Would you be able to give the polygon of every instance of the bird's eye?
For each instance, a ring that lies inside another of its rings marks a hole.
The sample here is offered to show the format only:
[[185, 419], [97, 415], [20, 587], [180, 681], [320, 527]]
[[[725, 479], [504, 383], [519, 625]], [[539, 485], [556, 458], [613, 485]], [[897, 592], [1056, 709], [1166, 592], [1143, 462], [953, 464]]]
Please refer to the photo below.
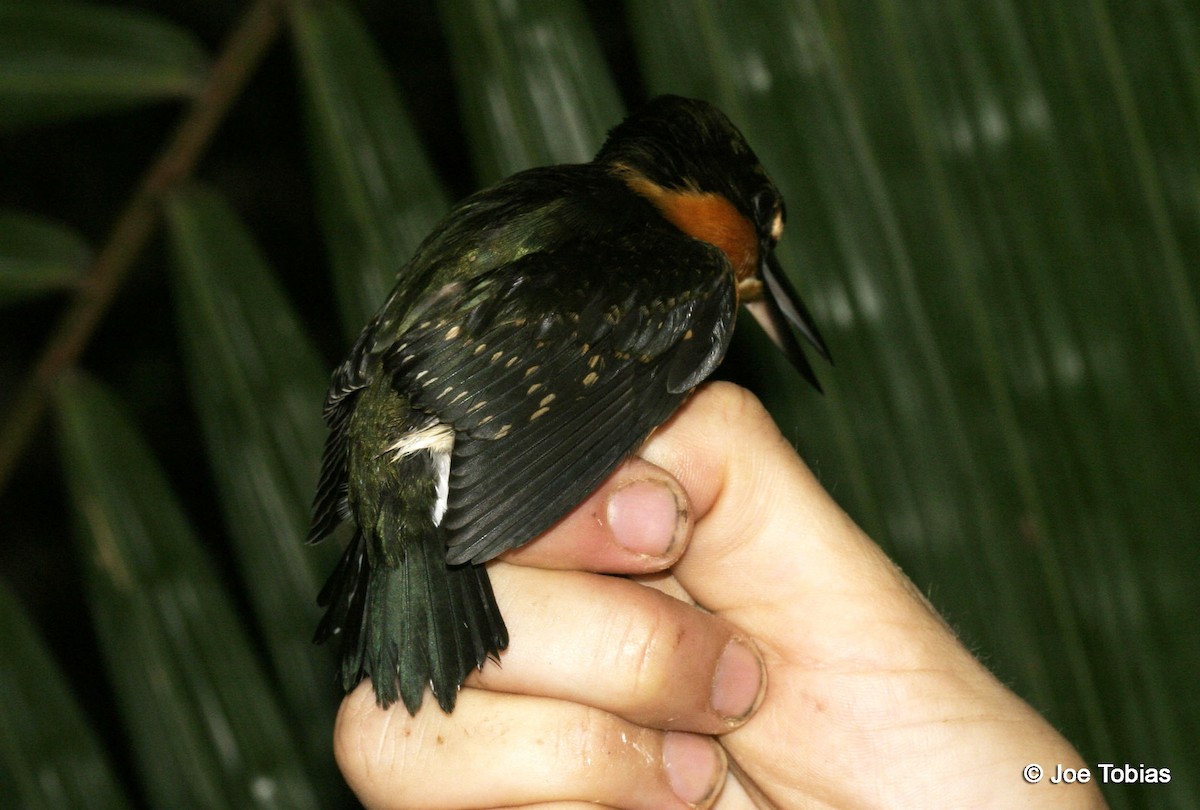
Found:
[[769, 235], [773, 241], [778, 241], [782, 233], [784, 220], [783, 203], [776, 192], [770, 189], [765, 189], [755, 194], [751, 201], [757, 226], [764, 235]]
[[776, 192], [770, 189], [765, 189], [753, 195], [752, 202], [756, 224], [759, 230], [763, 235], [770, 238], [773, 243], [777, 243], [782, 234], [785, 217], [783, 203]]
[[751, 202], [756, 221], [763, 222], [769, 219], [773, 213], [773, 196], [769, 191], [764, 189], [754, 195]]

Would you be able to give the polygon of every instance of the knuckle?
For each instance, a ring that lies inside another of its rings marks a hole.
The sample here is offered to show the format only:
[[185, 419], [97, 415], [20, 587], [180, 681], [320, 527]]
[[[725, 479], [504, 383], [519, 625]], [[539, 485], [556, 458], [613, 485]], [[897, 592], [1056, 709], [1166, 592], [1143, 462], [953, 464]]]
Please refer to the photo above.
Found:
[[761, 401], [754, 393], [743, 387], [729, 382], [720, 381], [709, 384], [705, 393], [710, 401], [710, 406], [727, 425], [743, 429], [749, 425], [756, 424], [764, 420], [770, 421], [770, 416]]
[[561, 767], [578, 768], [579, 774], [563, 774], [569, 779], [584, 779], [597, 772], [598, 765], [624, 756], [630, 743], [629, 734], [624, 725], [611, 713], [592, 707], [580, 707], [579, 711], [573, 712], [570, 718], [556, 729], [555, 749], [555, 760]]
[[610, 671], [619, 675], [615, 682], [617, 697], [626, 706], [640, 706], [661, 701], [663, 694], [671, 687], [672, 655], [683, 642], [685, 631], [672, 617], [660, 600], [649, 600], [612, 627], [613, 643], [606, 646], [611, 652]]
[[412, 783], [411, 776], [420, 772], [424, 765], [422, 758], [423, 724], [403, 711], [376, 711], [372, 692], [366, 689], [367, 699], [358, 699], [357, 695], [343, 702], [336, 721], [334, 735], [334, 752], [337, 763], [347, 782], [365, 806], [374, 806], [411, 798], [404, 786]]

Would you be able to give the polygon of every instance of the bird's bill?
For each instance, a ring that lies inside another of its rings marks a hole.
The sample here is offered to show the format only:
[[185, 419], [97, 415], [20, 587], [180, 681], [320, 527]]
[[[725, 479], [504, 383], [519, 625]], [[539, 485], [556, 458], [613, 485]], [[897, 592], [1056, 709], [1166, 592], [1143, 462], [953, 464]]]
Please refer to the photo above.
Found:
[[763, 295], [759, 300], [746, 303], [747, 309], [770, 338], [802, 376], [819, 391], [823, 390], [796, 336], [798, 332], [827, 362], [832, 362], [830, 353], [803, 301], [784, 275], [773, 252], [767, 252], [759, 267], [763, 282]]

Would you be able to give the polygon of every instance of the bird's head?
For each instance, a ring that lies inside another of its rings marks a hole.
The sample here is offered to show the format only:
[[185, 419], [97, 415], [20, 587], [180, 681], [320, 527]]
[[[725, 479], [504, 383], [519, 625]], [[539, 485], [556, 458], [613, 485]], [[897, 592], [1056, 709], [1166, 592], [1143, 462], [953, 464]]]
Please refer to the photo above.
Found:
[[820, 390], [819, 383], [795, 335], [801, 335], [828, 361], [830, 356], [810, 314], [782, 272], [773, 253], [783, 231], [787, 212], [782, 197], [739, 130], [720, 110], [706, 101], [663, 95], [647, 103], [612, 130], [595, 160], [656, 206], [665, 218], [685, 233], [719, 247], [730, 260], [737, 280], [739, 298], [775, 343], [807, 380]]

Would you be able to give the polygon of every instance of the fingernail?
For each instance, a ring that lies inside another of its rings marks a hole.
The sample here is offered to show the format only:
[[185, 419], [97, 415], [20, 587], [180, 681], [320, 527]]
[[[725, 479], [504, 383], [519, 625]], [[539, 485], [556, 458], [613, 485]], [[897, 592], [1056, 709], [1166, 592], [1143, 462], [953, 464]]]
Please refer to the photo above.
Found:
[[678, 798], [694, 807], [708, 807], [717, 796], [724, 779], [727, 764], [724, 752], [715, 740], [705, 736], [681, 732], [666, 732], [663, 743], [663, 763], [671, 789]]
[[658, 557], [665, 556], [674, 544], [686, 515], [682, 502], [673, 489], [664, 482], [651, 479], [642, 479], [624, 485], [611, 494], [607, 506], [607, 522], [617, 542], [627, 549], [639, 554]]
[[718, 661], [712, 683], [711, 702], [712, 708], [728, 721], [739, 721], [749, 716], [758, 705], [765, 690], [765, 670], [762, 660], [752, 642], [744, 639], [733, 638], [728, 642]]

